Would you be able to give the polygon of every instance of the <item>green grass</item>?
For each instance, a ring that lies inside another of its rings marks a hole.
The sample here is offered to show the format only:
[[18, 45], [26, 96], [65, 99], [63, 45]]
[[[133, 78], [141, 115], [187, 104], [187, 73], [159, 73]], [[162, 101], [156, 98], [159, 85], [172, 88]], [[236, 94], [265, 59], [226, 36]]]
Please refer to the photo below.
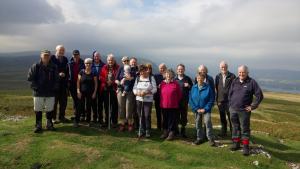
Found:
[[[211, 148], [207, 143], [199, 146], [191, 145], [192, 139], [184, 140], [180, 139], [170, 142], [159, 140], [160, 133], [154, 129], [150, 139], [144, 139], [139, 141], [134, 133], [101, 130], [97, 128], [90, 128], [83, 126], [77, 129], [73, 129], [72, 124], [56, 124], [57, 132], [46, 131], [41, 134], [33, 134], [34, 117], [32, 110], [32, 99], [30, 91], [0, 91], [0, 168], [29, 168], [37, 163], [41, 164], [43, 168], [73, 168], [151, 168], [155, 169], [160, 168], [180, 169], [185, 168], [199, 168], [203, 169], [226, 168], [232, 169], [281, 168], [288, 168], [287, 162], [300, 163], [300, 139], [299, 110], [300, 106], [299, 102], [288, 101], [280, 100], [276, 98], [266, 98], [258, 110], [253, 112], [252, 117], [252, 139], [254, 143], [263, 145], [265, 150], [271, 154], [271, 160], [263, 155], [255, 155], [247, 157], [242, 156], [241, 152], [233, 152], [229, 151], [230, 142], [229, 138], [221, 141], [229, 145], [226, 147]], [[188, 134], [191, 138], [194, 134], [194, 129], [192, 125], [194, 122], [193, 114], [189, 114], [189, 119]], [[17, 122], [4, 120], [9, 116], [14, 116], [17, 115], [25, 116], [27, 117]], [[213, 111], [213, 125], [219, 125], [219, 120], [216, 107]], [[67, 112], [68, 116], [71, 116], [71, 100], [68, 105]], [[258, 167], [253, 164], [254, 161], [259, 161]], [[214, 129], [215, 134], [219, 132], [219, 128]], [[153, 112], [153, 123], [155, 123], [155, 116]]]

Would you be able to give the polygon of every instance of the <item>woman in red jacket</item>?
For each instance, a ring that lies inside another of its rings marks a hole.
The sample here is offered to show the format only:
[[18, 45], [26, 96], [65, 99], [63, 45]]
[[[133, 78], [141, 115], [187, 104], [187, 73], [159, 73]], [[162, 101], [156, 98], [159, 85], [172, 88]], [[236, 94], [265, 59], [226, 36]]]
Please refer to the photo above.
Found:
[[176, 122], [176, 118], [178, 111], [179, 106], [179, 102], [182, 96], [182, 93], [179, 85], [177, 81], [175, 79], [174, 81], [175, 74], [172, 69], [168, 69], [165, 74], [165, 79], [161, 84], [161, 89], [160, 96], [161, 100], [160, 101], [160, 105], [162, 109], [163, 117], [163, 133], [161, 137], [163, 139], [169, 140], [173, 140], [174, 139], [175, 131], [177, 125]]

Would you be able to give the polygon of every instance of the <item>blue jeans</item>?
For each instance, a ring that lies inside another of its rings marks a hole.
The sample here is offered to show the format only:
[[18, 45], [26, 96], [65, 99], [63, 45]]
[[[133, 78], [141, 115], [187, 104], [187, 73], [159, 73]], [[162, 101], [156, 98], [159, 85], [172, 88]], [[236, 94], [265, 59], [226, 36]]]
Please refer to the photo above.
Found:
[[204, 130], [202, 126], [202, 121], [204, 117], [204, 123], [206, 127], [206, 135], [209, 140], [213, 139], [213, 135], [212, 130], [213, 130], [211, 118], [211, 113], [199, 114], [201, 113], [195, 113], [195, 123], [197, 135], [197, 140], [199, 140], [204, 139], [205, 135]]

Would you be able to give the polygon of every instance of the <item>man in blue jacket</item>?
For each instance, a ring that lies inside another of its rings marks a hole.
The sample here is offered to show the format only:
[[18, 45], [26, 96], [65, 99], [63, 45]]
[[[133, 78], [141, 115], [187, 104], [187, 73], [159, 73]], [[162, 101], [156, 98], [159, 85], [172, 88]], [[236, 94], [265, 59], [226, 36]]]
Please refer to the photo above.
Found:
[[29, 70], [28, 75], [28, 79], [31, 83], [31, 88], [33, 91], [33, 95], [34, 109], [36, 116], [36, 123], [34, 133], [42, 133], [42, 111], [44, 110], [46, 111], [47, 125], [46, 125], [48, 130], [55, 130], [52, 121], [52, 112], [54, 107], [55, 93], [58, 89], [59, 85], [58, 73], [56, 65], [50, 62], [50, 50], [42, 50], [40, 56], [41, 58], [39, 63], [33, 64]]
[[[240, 141], [242, 141], [243, 147], [243, 155], [249, 155], [249, 149], [250, 127], [250, 121], [251, 111], [257, 108], [263, 99], [263, 94], [261, 89], [255, 80], [248, 76], [249, 72], [247, 66], [243, 65], [238, 68], [238, 77], [234, 79], [231, 85], [229, 92], [229, 109], [232, 123], [233, 127], [232, 132], [232, 138], [233, 144], [231, 148], [232, 151], [237, 151], [240, 147]], [[253, 102], [253, 94], [257, 98]]]
[[[214, 102], [214, 95], [211, 88], [204, 82], [205, 76], [202, 74], [198, 74], [196, 78], [197, 80], [197, 84], [193, 85], [192, 89], [191, 90], [189, 100], [189, 104], [192, 110], [195, 115], [196, 128], [197, 134], [197, 138], [194, 144], [198, 145], [204, 142], [204, 139], [205, 135], [206, 135], [208, 139], [211, 146], [215, 146], [215, 144], [212, 131], [213, 130], [211, 118], [211, 110], [213, 106]], [[204, 117], [204, 121], [206, 129], [206, 134], [204, 132], [202, 125], [202, 120]]]

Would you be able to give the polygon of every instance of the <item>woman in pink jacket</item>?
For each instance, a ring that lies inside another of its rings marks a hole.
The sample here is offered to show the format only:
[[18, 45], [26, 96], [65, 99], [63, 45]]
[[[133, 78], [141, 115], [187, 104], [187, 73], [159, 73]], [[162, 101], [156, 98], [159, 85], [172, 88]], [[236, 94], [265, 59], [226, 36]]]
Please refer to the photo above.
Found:
[[175, 79], [174, 81], [175, 73], [170, 69], [166, 71], [165, 75], [165, 79], [161, 84], [160, 88], [161, 88], [160, 96], [161, 100], [160, 101], [160, 105], [162, 109], [163, 117], [163, 133], [161, 137], [163, 139], [169, 140], [173, 140], [174, 138], [176, 126], [176, 118], [178, 111], [179, 106], [179, 102], [182, 96], [182, 93], [179, 85], [177, 81]]

